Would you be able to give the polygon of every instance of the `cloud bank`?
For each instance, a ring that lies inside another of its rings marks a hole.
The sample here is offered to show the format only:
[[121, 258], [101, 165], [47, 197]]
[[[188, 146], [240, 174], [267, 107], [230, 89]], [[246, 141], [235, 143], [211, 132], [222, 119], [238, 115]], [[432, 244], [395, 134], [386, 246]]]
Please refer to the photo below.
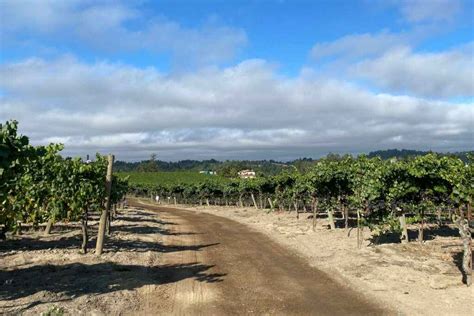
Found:
[[114, 63], [100, 63], [88, 64], [69, 57], [51, 61], [32, 59], [0, 66], [0, 85], [4, 91], [0, 105], [0, 118], [18, 118], [24, 127], [23, 132], [32, 136], [38, 143], [63, 142], [70, 154], [100, 151], [120, 152], [119, 159], [140, 159], [155, 151], [162, 159], [203, 158], [272, 158], [289, 159], [304, 155], [318, 156], [329, 152], [359, 152], [383, 148], [401, 147], [440, 150], [455, 150], [467, 148], [472, 144], [472, 121], [474, 113], [472, 104], [455, 104], [412, 97], [373, 93], [347, 82], [323, 78], [305, 72], [294, 78], [281, 77], [271, 65], [263, 60], [248, 60], [227, 68], [208, 68], [192, 73], [177, 75], [163, 74], [153, 68], [142, 69]]

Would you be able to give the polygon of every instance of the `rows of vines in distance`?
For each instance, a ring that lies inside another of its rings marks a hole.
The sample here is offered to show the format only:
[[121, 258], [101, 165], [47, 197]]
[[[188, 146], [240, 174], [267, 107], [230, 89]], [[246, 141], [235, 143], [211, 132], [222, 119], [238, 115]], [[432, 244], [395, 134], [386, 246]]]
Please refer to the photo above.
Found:
[[[343, 210], [359, 211], [367, 220], [389, 222], [393, 215], [406, 214], [413, 217], [412, 221], [421, 221], [421, 216], [429, 219], [431, 214], [438, 218], [459, 212], [459, 208], [467, 208], [468, 212], [467, 216], [471, 218], [471, 209], [473, 189], [473, 166], [471, 162], [465, 163], [454, 157], [442, 157], [435, 154], [429, 154], [405, 160], [384, 160], [362, 156], [355, 158], [348, 156], [341, 160], [322, 159], [306, 172], [284, 172], [276, 176], [266, 177], [258, 177], [254, 179], [230, 179], [191, 172], [121, 173], [121, 176], [130, 176], [131, 188], [140, 189], [153, 193], [170, 194], [181, 200], [194, 196], [200, 198], [205, 190], [212, 203], [238, 204], [243, 198], [252, 203], [252, 194], [264, 203], [257, 203], [257, 208], [270, 208], [271, 204], [280, 209], [312, 209], [316, 207], [315, 202], [319, 204], [318, 210], [330, 213]], [[270, 199], [273, 203], [266, 203]]]
[[135, 194], [150, 196], [157, 194], [172, 197], [175, 203], [195, 204], [238, 205], [251, 205], [258, 209], [281, 210], [313, 211], [313, 222], [322, 214], [326, 214], [331, 229], [335, 229], [340, 222], [346, 228], [356, 225], [359, 236], [361, 227], [366, 226], [373, 230], [375, 237], [390, 233], [398, 233], [402, 242], [408, 242], [407, 224], [418, 224], [418, 240], [423, 241], [427, 224], [441, 226], [454, 224], [463, 238], [465, 253], [465, 272], [470, 270], [470, 255], [472, 216], [472, 204], [474, 193], [474, 174], [473, 155], [469, 156], [467, 163], [456, 157], [438, 155], [433, 153], [404, 160], [385, 160], [363, 156], [355, 157], [348, 156], [339, 160], [322, 159], [305, 172], [284, 172], [276, 176], [251, 179], [224, 179], [216, 177], [203, 177], [201, 182], [187, 182], [176, 179], [170, 182], [164, 177], [156, 182], [132, 183], [131, 188]]
[[122, 178], [128, 178], [131, 184], [163, 185], [164, 186], [178, 184], [195, 184], [200, 183], [207, 180], [211, 177], [215, 177], [223, 180], [223, 178], [217, 175], [212, 175], [202, 174], [196, 171], [172, 171], [168, 172], [120, 172], [116, 174]]
[[[81, 221], [83, 234], [82, 250], [86, 253], [88, 220], [90, 213], [103, 211], [106, 199], [105, 178], [107, 170], [107, 161], [105, 157], [97, 155], [94, 161], [86, 162], [79, 158], [63, 158], [60, 153], [64, 146], [60, 144], [52, 144], [45, 146], [30, 146], [28, 137], [17, 133], [18, 123], [14, 121], [8, 121], [4, 124], [0, 124], [0, 216], [1, 238], [5, 238], [7, 232], [21, 232], [21, 227], [27, 225], [38, 228], [40, 224], [47, 224], [47, 233], [55, 222], [62, 221]], [[128, 184], [127, 179], [113, 177], [110, 199], [111, 204], [115, 204], [122, 200], [128, 190]]]

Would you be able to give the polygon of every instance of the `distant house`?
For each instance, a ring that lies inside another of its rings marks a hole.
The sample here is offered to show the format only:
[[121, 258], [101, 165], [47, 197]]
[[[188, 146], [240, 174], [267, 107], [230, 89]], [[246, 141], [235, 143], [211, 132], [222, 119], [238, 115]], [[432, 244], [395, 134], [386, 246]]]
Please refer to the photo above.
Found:
[[201, 174], [212, 175], [216, 175], [217, 173], [216, 171], [204, 170], [198, 172]]
[[250, 178], [254, 178], [256, 177], [256, 173], [252, 170], [248, 170], [248, 169], [246, 170], [242, 170], [238, 172], [239, 177], [245, 179]]

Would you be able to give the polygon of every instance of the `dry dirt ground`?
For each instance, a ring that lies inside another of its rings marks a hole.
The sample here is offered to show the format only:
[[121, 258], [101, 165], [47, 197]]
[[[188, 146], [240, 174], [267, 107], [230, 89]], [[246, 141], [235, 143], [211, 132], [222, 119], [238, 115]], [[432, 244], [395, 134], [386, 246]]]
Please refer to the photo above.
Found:
[[[321, 220], [315, 233], [311, 229], [311, 220], [302, 217], [298, 220], [291, 214], [267, 213], [251, 209], [221, 208], [201, 208], [175, 209], [139, 204], [137, 208], [122, 211], [114, 223], [112, 236], [107, 240], [106, 250], [101, 258], [92, 254], [82, 255], [77, 250], [80, 243], [79, 227], [57, 225], [51, 236], [44, 237], [38, 232], [29, 232], [20, 238], [0, 243], [0, 314], [38, 314], [56, 307], [66, 314], [147, 315], [227, 315], [232, 314], [279, 315], [414, 314], [437, 315], [470, 315], [473, 310], [473, 292], [460, 283], [459, 270], [453, 262], [460, 250], [458, 237], [436, 238], [421, 245], [415, 243], [407, 245], [389, 244], [356, 250], [355, 231], [349, 238], [344, 230], [328, 231]], [[96, 222], [92, 222], [91, 236], [95, 236]], [[93, 238], [90, 243], [91, 249], [95, 243]]]
[[213, 206], [192, 207], [180, 206], [180, 207], [225, 217], [247, 225], [290, 249], [294, 250], [312, 266], [324, 271], [338, 282], [366, 295], [370, 300], [402, 315], [474, 315], [474, 289], [466, 287], [462, 282], [460, 263], [462, 252], [461, 241], [455, 228], [446, 228], [435, 232], [425, 231], [426, 241], [422, 244], [415, 242], [404, 244], [390, 242], [374, 245], [371, 234], [368, 230], [364, 230], [364, 246], [357, 250], [356, 230], [346, 231], [342, 228], [330, 231], [326, 219], [318, 219], [316, 231], [312, 230], [312, 220], [310, 214], [300, 214], [300, 219], [296, 219], [295, 212], [274, 212], [270, 213], [250, 207], [244, 208]]
[[163, 253], [177, 250], [162, 244], [163, 234], [167, 232], [164, 227], [166, 223], [162, 222], [155, 213], [141, 210], [127, 210], [122, 213], [114, 223], [111, 237], [107, 239], [106, 251], [100, 258], [92, 254], [97, 232], [97, 221], [91, 221], [90, 235], [94, 236], [89, 243], [90, 253], [85, 255], [79, 253], [78, 249], [81, 243], [80, 225], [74, 223], [55, 225], [51, 236], [43, 237], [41, 232], [28, 232], [20, 237], [0, 243], [0, 314], [15, 314], [38, 315], [49, 310], [55, 306], [72, 315], [87, 312], [91, 314], [118, 314], [122, 311], [133, 311], [142, 310], [149, 293], [164, 292], [174, 280], [163, 277], [170, 270], [190, 270], [193, 266], [165, 266], [160, 264]]
[[[366, 315], [390, 314], [392, 312], [366, 300], [364, 296], [332, 280], [324, 273], [311, 267], [301, 258], [263, 234], [237, 222], [221, 217], [193, 211], [147, 207], [157, 212], [134, 209], [123, 211], [113, 225], [113, 233], [107, 241], [107, 250], [101, 258], [92, 253], [85, 255], [79, 254], [77, 248], [80, 243], [79, 227], [57, 225], [52, 236], [44, 237], [38, 232], [28, 232], [23, 237], [0, 243], [0, 313], [35, 315], [55, 309], [71, 315], [83, 314], [202, 315], [310, 315], [339, 315], [343, 314]], [[98, 223], [93, 222], [92, 236]]]

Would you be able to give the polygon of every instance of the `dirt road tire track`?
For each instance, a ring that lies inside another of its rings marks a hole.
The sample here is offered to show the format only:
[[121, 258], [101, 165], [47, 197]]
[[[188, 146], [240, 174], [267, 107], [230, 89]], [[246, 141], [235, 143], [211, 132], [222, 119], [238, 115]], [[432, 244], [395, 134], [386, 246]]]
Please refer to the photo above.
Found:
[[238, 314], [273, 315], [377, 315], [393, 313], [365, 300], [363, 296], [339, 284], [320, 271], [310, 266], [291, 251], [273, 241], [268, 237], [244, 225], [223, 217], [191, 211], [157, 206], [132, 201], [130, 205], [158, 212], [161, 220], [168, 223], [167, 228], [170, 234], [164, 237], [165, 244], [184, 248], [187, 250], [163, 254], [164, 264], [180, 264], [197, 265], [194, 275], [175, 277], [181, 281], [174, 283], [170, 296], [171, 304], [159, 304], [168, 308], [163, 314], [196, 315], [234, 315]]

